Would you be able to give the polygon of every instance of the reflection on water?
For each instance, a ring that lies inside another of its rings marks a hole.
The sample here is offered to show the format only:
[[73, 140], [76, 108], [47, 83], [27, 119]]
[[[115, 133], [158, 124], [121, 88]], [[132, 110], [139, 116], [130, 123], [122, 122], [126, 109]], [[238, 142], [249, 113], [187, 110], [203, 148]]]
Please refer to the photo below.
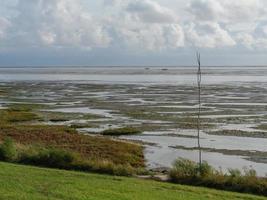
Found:
[[[0, 68], [0, 80], [5, 81], [83, 81], [100, 83], [141, 84], [188, 84], [190, 85], [195, 84], [195, 77], [196, 69], [192, 67], [171, 67], [164, 71], [157, 67], [153, 68], [148, 71], [141, 67], [129, 68], [131, 67], [113, 67], [109, 68], [99, 67], [63, 67], [55, 68], [49, 67], [45, 68]], [[254, 67], [245, 69], [238, 67], [217, 67], [211, 68], [203, 68], [203, 84], [217, 84], [239, 82], [267, 82], [267, 67]]]

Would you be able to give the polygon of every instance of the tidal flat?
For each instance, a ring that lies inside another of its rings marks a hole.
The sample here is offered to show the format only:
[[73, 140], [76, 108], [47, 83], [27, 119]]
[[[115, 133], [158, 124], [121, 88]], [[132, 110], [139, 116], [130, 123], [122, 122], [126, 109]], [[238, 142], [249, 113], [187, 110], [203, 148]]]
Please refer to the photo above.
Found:
[[[196, 144], [197, 110], [197, 93], [194, 68], [169, 68], [163, 71], [159, 68], [149, 69], [141, 68], [76, 68], [62, 68], [60, 72], [53, 75], [54, 71], [49, 68], [31, 70], [31, 74], [26, 73], [27, 68], [17, 74], [7, 69], [0, 69], [2, 76], [0, 87], [0, 112], [9, 112], [10, 116], [5, 119], [22, 125], [26, 124], [64, 126], [69, 126], [82, 134], [134, 141], [138, 141], [146, 147], [144, 151], [147, 168], [170, 167], [172, 163], [177, 157], [182, 157], [197, 160]], [[263, 177], [267, 172], [265, 153], [258, 156], [257, 152], [267, 152], [267, 132], [266, 128], [267, 118], [267, 68], [256, 68], [244, 70], [239, 68], [218, 68], [205, 68], [203, 74], [202, 100], [201, 109], [201, 144], [203, 148], [203, 158], [215, 167], [224, 169], [231, 168], [253, 167]], [[132, 127], [138, 134], [111, 136], [102, 136], [102, 132], [117, 129], [122, 130], [126, 127]], [[27, 120], [23, 121], [19, 113], [28, 114]], [[184, 148], [176, 149], [171, 146], [183, 146]], [[244, 157], [245, 153], [250, 158]]]

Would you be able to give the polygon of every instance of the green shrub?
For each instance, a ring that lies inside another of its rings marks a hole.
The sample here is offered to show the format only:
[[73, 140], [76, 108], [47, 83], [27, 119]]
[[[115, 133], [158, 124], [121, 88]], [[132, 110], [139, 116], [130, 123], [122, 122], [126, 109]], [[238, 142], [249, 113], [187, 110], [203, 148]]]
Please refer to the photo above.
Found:
[[12, 161], [16, 159], [17, 153], [15, 145], [12, 139], [10, 138], [6, 138], [2, 144], [1, 143], [0, 150], [0, 160], [5, 161]]
[[181, 158], [179, 158], [173, 163], [173, 167], [170, 171], [170, 177], [174, 179], [181, 177], [193, 177], [197, 176], [197, 170], [198, 166], [197, 163], [193, 162], [193, 161]]
[[212, 168], [205, 160], [201, 165], [201, 166], [197, 163], [193, 161], [186, 159], [182, 158], [178, 158], [173, 164], [173, 166], [171, 170], [170, 171], [170, 177], [175, 179], [178, 178], [194, 178], [199, 176], [204, 177], [209, 176], [214, 174], [215, 172], [214, 168]]
[[41, 166], [56, 168], [62, 168], [67, 169], [71, 167], [71, 165], [75, 158], [74, 154], [73, 154], [69, 152], [58, 149], [39, 149], [39, 151], [30, 151], [22, 153], [22, 154], [19, 161], [21, 163], [34, 165]]
[[171, 181], [176, 183], [193, 185], [198, 186], [203, 186], [220, 189], [232, 191], [250, 193], [267, 196], [267, 178], [257, 177], [256, 171], [250, 168], [243, 168], [243, 175], [240, 170], [236, 169], [228, 169], [228, 172], [224, 173], [221, 171], [216, 170], [210, 166], [207, 162], [203, 162], [199, 171], [199, 165], [195, 162], [180, 158], [175, 161], [172, 168], [169, 173]]
[[113, 162], [102, 160], [98, 160], [100, 161], [80, 161], [73, 163], [72, 168], [76, 170], [83, 171], [87, 171], [100, 173], [107, 174], [122, 176], [129, 176], [135, 174], [136, 170], [137, 169], [135, 169], [129, 165], [124, 165], [114, 164]]
[[113, 162], [104, 160], [93, 161], [81, 159], [78, 155], [70, 152], [57, 149], [48, 149], [37, 147], [32, 146], [25, 151], [21, 153], [17, 162], [24, 164], [39, 166], [54, 168], [74, 170], [92, 172], [124, 176], [129, 176], [135, 173], [135, 169], [129, 165], [125, 165], [115, 164]]
[[205, 161], [203, 162], [202, 163], [200, 167], [200, 171], [199, 169], [200, 172], [200, 176], [202, 177], [205, 177], [210, 176], [214, 174], [216, 170]]

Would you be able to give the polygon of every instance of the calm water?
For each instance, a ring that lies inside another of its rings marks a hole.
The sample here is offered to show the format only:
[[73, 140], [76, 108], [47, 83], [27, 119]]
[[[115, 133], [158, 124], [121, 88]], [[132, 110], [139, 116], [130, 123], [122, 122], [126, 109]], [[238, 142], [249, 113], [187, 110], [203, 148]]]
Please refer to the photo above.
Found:
[[[195, 84], [196, 79], [195, 78], [196, 68], [192, 67], [171, 67], [167, 68], [163, 67], [143, 68], [145, 67], [97, 67], [62, 67], [56, 68], [50, 67], [44, 68], [46, 67], [38, 68], [26, 67], [24, 68], [0, 68], [0, 80], [3, 81], [84, 81], [96, 83], [123, 83], [127, 84], [131, 83], [136, 84]], [[267, 67], [203, 67], [203, 84], [219, 84], [247, 82], [267, 83]]]

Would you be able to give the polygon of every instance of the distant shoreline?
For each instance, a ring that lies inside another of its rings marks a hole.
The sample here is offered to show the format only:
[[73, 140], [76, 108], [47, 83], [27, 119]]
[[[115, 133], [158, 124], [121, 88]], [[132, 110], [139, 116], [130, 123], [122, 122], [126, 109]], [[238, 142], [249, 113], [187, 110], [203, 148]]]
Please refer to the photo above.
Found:
[[[152, 66], [148, 65], [140, 66], [121, 65], [115, 66], [116, 65], [108, 66], [93, 66], [87, 65], [89, 66], [83, 65], [56, 65], [40, 66], [36, 66], [32, 65], [34, 66], [0, 66], [0, 68], [70, 68], [74, 67], [85, 68], [194, 68], [197, 66], [184, 65], [186, 66], [171, 66], [173, 65], [167, 66], [163, 66], [165, 65], [159, 66]], [[233, 68], [240, 67], [245, 68], [258, 67], [263, 68], [267, 67], [267, 65], [249, 65], [245, 66], [241, 65], [232, 65], [223, 66], [217, 65], [215, 66], [209, 65], [205, 66], [202, 67], [206, 68], [222, 68], [220, 67]]]

